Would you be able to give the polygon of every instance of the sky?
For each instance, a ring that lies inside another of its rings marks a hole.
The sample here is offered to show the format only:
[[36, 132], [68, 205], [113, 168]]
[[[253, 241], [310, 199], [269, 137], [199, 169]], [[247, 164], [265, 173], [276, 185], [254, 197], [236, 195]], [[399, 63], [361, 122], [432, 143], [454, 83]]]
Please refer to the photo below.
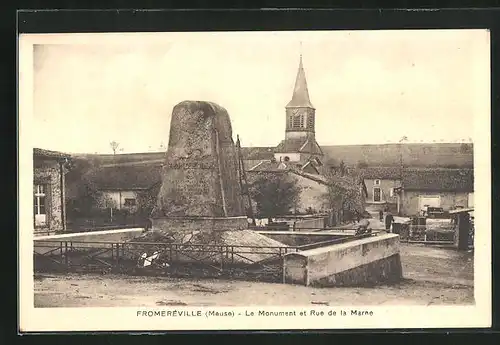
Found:
[[33, 48], [33, 127], [42, 133], [51, 133], [32, 138], [35, 147], [72, 153], [112, 153], [110, 141], [118, 141], [122, 153], [157, 151], [168, 145], [169, 125], [172, 108], [183, 100], [203, 100], [215, 102], [227, 109], [231, 118], [234, 138], [239, 133], [243, 146], [275, 146], [284, 138], [285, 122], [285, 106], [291, 98], [301, 53], [311, 101], [316, 109], [316, 139], [320, 145], [371, 144], [397, 142], [405, 135], [409, 142], [443, 142], [474, 141], [474, 118], [489, 110], [484, 101], [485, 82], [489, 84], [489, 36], [485, 30], [397, 30], [391, 31], [363, 31], [192, 33], [104, 34], [84, 35], [72, 34], [39, 36]]

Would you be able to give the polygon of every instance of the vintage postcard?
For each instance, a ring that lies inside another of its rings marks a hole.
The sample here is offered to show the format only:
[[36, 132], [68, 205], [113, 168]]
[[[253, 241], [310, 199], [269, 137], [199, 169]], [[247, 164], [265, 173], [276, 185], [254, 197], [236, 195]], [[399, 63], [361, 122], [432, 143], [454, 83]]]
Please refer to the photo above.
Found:
[[128, 33], [19, 35], [19, 265], [20, 327], [23, 332], [74, 331], [252, 330], [388, 328], [452, 328], [489, 327], [491, 323], [490, 132], [490, 36], [488, 30], [414, 30], [356, 31]]

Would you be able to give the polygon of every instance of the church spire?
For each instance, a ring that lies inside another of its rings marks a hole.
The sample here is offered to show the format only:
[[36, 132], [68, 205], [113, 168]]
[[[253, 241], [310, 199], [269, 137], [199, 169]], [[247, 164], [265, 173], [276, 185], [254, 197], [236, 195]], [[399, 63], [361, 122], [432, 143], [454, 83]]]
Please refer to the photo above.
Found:
[[301, 51], [300, 56], [299, 66], [298, 70], [294, 89], [292, 99], [287, 105], [286, 107], [303, 107], [314, 108], [310, 101], [305, 73], [303, 66], [302, 59], [302, 53]]

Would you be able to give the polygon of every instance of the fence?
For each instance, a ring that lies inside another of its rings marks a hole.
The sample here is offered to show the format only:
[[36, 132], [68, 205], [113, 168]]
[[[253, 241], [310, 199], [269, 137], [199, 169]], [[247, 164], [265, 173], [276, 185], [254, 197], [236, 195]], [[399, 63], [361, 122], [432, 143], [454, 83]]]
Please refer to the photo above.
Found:
[[[455, 225], [451, 224], [437, 226], [427, 225], [397, 224], [395, 227], [393, 224], [393, 232], [399, 233], [401, 242], [414, 243], [444, 245], [448, 245], [452, 246], [456, 243], [457, 229]], [[469, 247], [473, 247], [474, 241], [474, 226], [472, 225], [469, 234]]]
[[208, 244], [163, 243], [149, 242], [61, 241], [48, 240], [34, 242], [34, 267], [37, 272], [55, 271], [60, 272], [88, 272], [167, 275], [182, 277], [223, 277], [227, 278], [279, 282], [283, 280], [283, 258], [285, 254], [344, 242], [369, 236], [361, 235], [325, 241], [299, 246], [267, 246]]
[[89, 272], [93, 271], [131, 274], [166, 273], [173, 276], [229, 277], [236, 278], [240, 276], [266, 281], [282, 280], [282, 258], [287, 253], [299, 250], [295, 247], [268, 247], [208, 244], [187, 244], [165, 243], [130, 242], [117, 243], [109, 242], [42, 241], [36, 241], [34, 248], [34, 266], [36, 271]]

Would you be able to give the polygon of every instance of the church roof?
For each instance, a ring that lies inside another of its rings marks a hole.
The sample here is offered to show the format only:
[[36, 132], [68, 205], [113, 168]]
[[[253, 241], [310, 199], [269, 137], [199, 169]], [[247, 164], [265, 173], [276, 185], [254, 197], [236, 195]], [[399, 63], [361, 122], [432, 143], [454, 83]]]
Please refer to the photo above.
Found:
[[323, 153], [320, 147], [314, 139], [304, 138], [298, 139], [289, 139], [281, 141], [279, 145], [276, 147], [275, 152], [280, 153], [308, 153], [312, 154], [323, 155]]
[[302, 55], [300, 58], [299, 66], [296, 78], [292, 99], [287, 105], [286, 107], [305, 107], [314, 108], [310, 101], [305, 73], [302, 62]]

